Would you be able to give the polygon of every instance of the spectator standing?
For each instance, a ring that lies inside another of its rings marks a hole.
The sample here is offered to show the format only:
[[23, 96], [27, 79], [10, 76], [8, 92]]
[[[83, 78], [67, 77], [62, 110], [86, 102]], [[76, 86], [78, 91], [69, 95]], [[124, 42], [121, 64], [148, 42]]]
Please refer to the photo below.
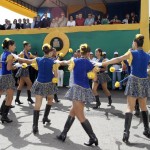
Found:
[[76, 23], [74, 19], [73, 20], [73, 16], [70, 16], [69, 21], [67, 23], [68, 28], [69, 27], [76, 26]]
[[49, 28], [50, 26], [51, 21], [49, 17], [48, 19], [47, 13], [44, 14], [44, 19], [42, 21], [42, 28]]
[[80, 13], [78, 16], [78, 18], [76, 18], [76, 26], [84, 26], [85, 19], [84, 19], [82, 14]]
[[23, 27], [22, 20], [20, 19], [18, 19], [18, 25], [19, 29], [23, 29]]
[[31, 28], [34, 28], [36, 20], [37, 20], [37, 17], [34, 17], [32, 23], [31, 24]]
[[27, 28], [26, 27], [26, 23], [27, 24], [25, 17], [23, 20], [23, 29]]
[[84, 25], [86, 26], [90, 26], [94, 24], [94, 17], [93, 19], [92, 14], [88, 14], [88, 18], [86, 18]]
[[113, 19], [109, 22], [112, 24], [118, 24], [122, 22], [119, 20], [117, 14], [116, 16], [115, 14], [114, 19]]
[[101, 16], [99, 14], [95, 19], [95, 25], [97, 25], [101, 24]]
[[24, 24], [24, 29], [26, 29], [31, 28], [31, 24], [29, 19], [27, 19], [26, 22], [25, 26]]
[[66, 18], [64, 13], [62, 11], [61, 16], [58, 21], [59, 28], [60, 27], [65, 27], [67, 24], [67, 18]]
[[54, 19], [53, 18], [50, 26], [52, 28], [58, 27], [58, 22]]
[[128, 14], [127, 13], [125, 19], [121, 22], [124, 24], [128, 24], [129, 23], [130, 15]]
[[137, 15], [133, 12], [132, 11], [131, 16], [129, 20], [129, 23], [133, 24], [134, 23], [139, 23], [139, 20]]
[[[119, 63], [117, 63], [112, 66], [114, 67], [116, 71], [114, 72], [113, 73], [112, 87], [113, 90], [115, 90], [115, 84], [118, 78], [119, 83], [121, 80], [121, 72], [118, 70], [121, 68], [121, 64]], [[114, 58], [119, 57], [119, 56], [118, 52], [114, 52]], [[118, 88], [121, 90], [122, 89], [122, 85]]]
[[35, 24], [34, 28], [41, 28], [41, 19], [39, 15], [38, 14], [37, 19], [35, 22]]
[[108, 15], [104, 15], [101, 21], [101, 24], [109, 24], [110, 22], [108, 18]]

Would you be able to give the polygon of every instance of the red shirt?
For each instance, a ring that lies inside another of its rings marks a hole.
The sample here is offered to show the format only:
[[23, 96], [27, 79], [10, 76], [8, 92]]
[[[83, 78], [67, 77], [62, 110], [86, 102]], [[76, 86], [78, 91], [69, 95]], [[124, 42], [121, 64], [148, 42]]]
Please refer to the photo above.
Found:
[[85, 19], [84, 18], [78, 19], [80, 18], [76, 19], [76, 26], [84, 26]]

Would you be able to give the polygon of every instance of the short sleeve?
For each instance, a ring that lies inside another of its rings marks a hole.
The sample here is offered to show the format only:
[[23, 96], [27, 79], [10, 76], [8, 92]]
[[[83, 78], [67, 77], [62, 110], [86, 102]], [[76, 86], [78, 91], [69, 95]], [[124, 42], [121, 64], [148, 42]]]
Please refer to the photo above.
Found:
[[88, 66], [87, 64], [87, 70], [88, 72], [92, 70], [93, 70], [94, 66], [90, 61], [87, 61]]

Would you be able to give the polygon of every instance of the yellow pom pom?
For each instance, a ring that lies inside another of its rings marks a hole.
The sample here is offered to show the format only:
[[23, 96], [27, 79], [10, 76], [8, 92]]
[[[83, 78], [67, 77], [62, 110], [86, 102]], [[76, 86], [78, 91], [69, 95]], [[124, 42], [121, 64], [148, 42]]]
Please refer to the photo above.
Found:
[[59, 53], [60, 58], [61, 57], [64, 57], [64, 54], [63, 53]]
[[118, 88], [120, 87], [120, 82], [117, 81], [115, 84], [115, 87]]
[[52, 83], [56, 83], [54, 84], [58, 83], [58, 78], [53, 77], [55, 78], [52, 79]]
[[1, 46], [3, 47], [3, 43]]
[[89, 72], [88, 71], [87, 76], [89, 79], [94, 79], [95, 77], [95, 73], [93, 72]]
[[71, 48], [69, 48], [69, 53], [73, 53], [73, 49]]
[[115, 72], [115, 68], [114, 67], [110, 67], [110, 72], [113, 72], [111, 73]]
[[25, 68], [23, 69], [27, 68], [28, 65], [25, 63], [23, 63], [22, 66], [22, 68]]
[[11, 40], [9, 38], [5, 38], [5, 42], [6, 40], [7, 42]]

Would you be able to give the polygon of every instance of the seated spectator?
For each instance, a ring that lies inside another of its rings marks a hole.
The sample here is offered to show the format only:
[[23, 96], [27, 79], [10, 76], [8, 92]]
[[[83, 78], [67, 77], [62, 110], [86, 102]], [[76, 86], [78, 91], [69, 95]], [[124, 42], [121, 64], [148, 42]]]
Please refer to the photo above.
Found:
[[119, 20], [117, 14], [116, 16], [115, 14], [114, 19], [113, 19], [109, 22], [112, 24], [118, 24], [122, 22]]
[[95, 19], [95, 25], [97, 25], [101, 24], [101, 16], [99, 14]]
[[139, 20], [137, 15], [135, 15], [134, 11], [133, 13], [132, 11], [131, 16], [129, 20], [129, 23], [133, 24], [134, 23], [139, 23]]
[[11, 29], [20, 29], [20, 25], [17, 23], [17, 19], [14, 19], [12, 26], [11, 24]]
[[51, 24], [50, 17], [49, 19], [46, 12], [44, 15], [44, 19], [42, 21], [41, 27], [44, 28], [49, 28], [50, 26], [50, 22]]
[[39, 15], [38, 14], [37, 19], [35, 22], [35, 24], [34, 28], [41, 28], [41, 19]]
[[35, 17], [34, 16], [33, 21], [31, 24], [31, 28], [34, 28], [36, 20], [37, 20], [37, 17]]
[[4, 26], [4, 30], [8, 30], [11, 29], [11, 24], [9, 20], [5, 19], [5, 24], [2, 26]]
[[126, 14], [126, 16], [124, 20], [121, 22], [124, 24], [128, 24], [129, 22], [130, 17], [129, 14]]
[[62, 11], [61, 16], [58, 21], [59, 28], [60, 27], [66, 27], [67, 23], [67, 18], [66, 18], [64, 13]]
[[73, 16], [70, 16], [70, 18], [68, 22], [67, 21], [67, 26], [70, 27], [77, 25], [76, 24], [74, 18], [73, 20]]
[[102, 53], [103, 57], [106, 61], [110, 59], [107, 58], [107, 54], [108, 53], [104, 52]]
[[94, 14], [92, 14], [92, 17], [94, 20], [95, 23], [96, 18]]
[[84, 25], [86, 26], [90, 26], [94, 24], [94, 17], [93, 19], [92, 14], [88, 14], [88, 18], [86, 18]]
[[23, 27], [22, 20], [20, 19], [18, 19], [18, 23], [19, 29], [23, 29]]
[[78, 15], [78, 18], [76, 18], [76, 26], [84, 26], [85, 19], [83, 17], [81, 13]]
[[26, 24], [24, 25], [24, 29], [26, 29], [31, 28], [31, 24], [29, 19], [26, 19]]
[[[57, 20], [53, 19], [52, 20], [50, 27], [53, 28], [58, 27], [58, 24]], [[58, 18], [58, 17], [57, 16], [57, 18]]]
[[27, 28], [26, 27], [27, 22], [25, 21], [27, 21], [24, 17], [23, 22], [23, 29]]
[[109, 24], [110, 22], [108, 18], [108, 15], [103, 15], [103, 17], [101, 21], [101, 24]]

